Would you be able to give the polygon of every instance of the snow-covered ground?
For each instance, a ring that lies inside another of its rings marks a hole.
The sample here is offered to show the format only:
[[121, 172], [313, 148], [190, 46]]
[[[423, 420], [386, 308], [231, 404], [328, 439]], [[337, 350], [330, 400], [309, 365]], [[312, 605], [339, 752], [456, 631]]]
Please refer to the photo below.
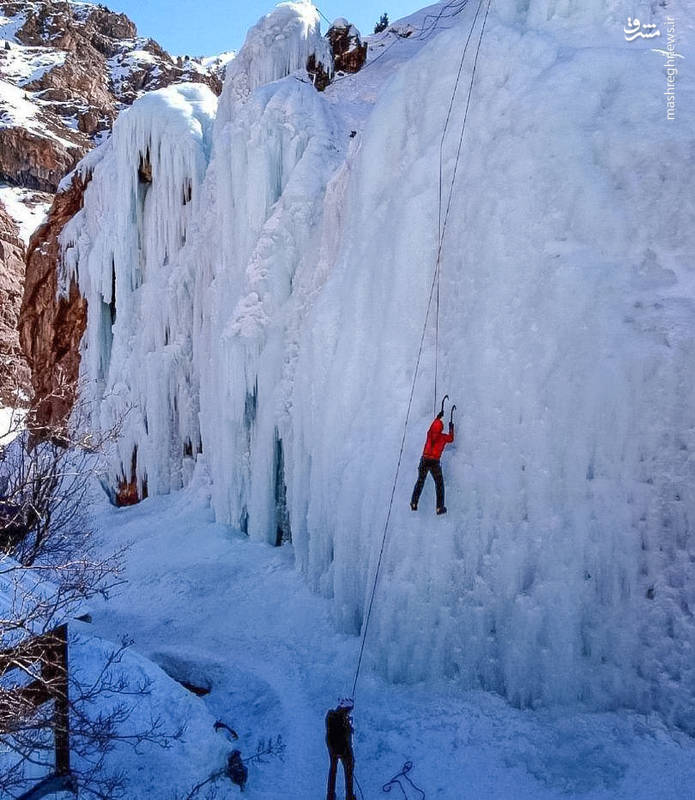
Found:
[[[132, 541], [126, 571], [127, 583], [113, 600], [93, 607], [93, 624], [85, 628], [111, 641], [124, 633], [134, 638], [133, 650], [150, 658], [176, 679], [212, 689], [203, 699], [188, 695], [175, 684], [157, 677], [152, 698], [155, 709], [183, 710], [193, 721], [186, 742], [170, 751], [147, 751], [141, 755], [119, 747], [116, 763], [129, 771], [128, 800], [170, 800], [175, 791], [182, 794], [209, 771], [222, 765], [223, 753], [237, 746], [249, 756], [260, 738], [280, 734], [288, 746], [283, 763], [276, 759], [250, 768], [249, 800], [318, 800], [324, 791], [327, 768], [323, 722], [325, 711], [351, 687], [359, 639], [336, 633], [331, 603], [311, 593], [294, 568], [292, 546], [277, 548], [251, 541], [239, 532], [214, 522], [206, 486], [200, 473], [189, 488], [168, 497], [154, 497], [133, 508], [117, 510], [104, 503], [96, 515], [107, 549]], [[583, 713], [557, 710], [519, 711], [493, 693], [462, 691], [456, 682], [441, 681], [393, 686], [367, 670], [360, 683], [355, 714], [356, 773], [366, 800], [382, 797], [381, 787], [409, 758], [415, 764], [410, 776], [426, 791], [428, 800], [545, 800], [575, 797], [585, 800], [690, 800], [695, 786], [695, 740], [666, 729], [658, 717], [627, 712]], [[236, 730], [241, 739], [233, 745], [210, 729], [217, 718]], [[220, 782], [221, 798], [238, 796], [238, 788]], [[390, 587], [384, 585], [381, 600], [385, 600]]]

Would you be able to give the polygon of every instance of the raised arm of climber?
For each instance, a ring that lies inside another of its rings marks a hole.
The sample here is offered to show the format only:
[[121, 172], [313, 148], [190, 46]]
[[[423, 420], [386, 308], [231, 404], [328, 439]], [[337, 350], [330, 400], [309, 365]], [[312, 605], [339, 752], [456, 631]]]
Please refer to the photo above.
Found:
[[454, 442], [454, 423], [450, 422], [448, 434], [443, 433], [443, 413], [440, 412], [432, 423], [428, 431], [423, 453], [424, 458], [439, 460], [442, 454], [446, 444]]

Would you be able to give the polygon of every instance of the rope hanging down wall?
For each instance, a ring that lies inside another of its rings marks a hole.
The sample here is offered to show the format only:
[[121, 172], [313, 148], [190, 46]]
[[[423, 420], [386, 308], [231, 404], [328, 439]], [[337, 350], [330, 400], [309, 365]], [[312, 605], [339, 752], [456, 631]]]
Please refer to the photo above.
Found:
[[452, 177], [450, 182], [445, 210], [442, 218], [443, 156], [443, 147], [458, 89], [468, 47], [485, 0], [479, 0], [474, 19], [468, 34], [461, 58], [440, 144], [439, 160], [438, 237], [435, 269], [431, 284], [425, 318], [421, 335], [404, 423], [402, 438], [384, 526], [381, 544], [365, 619], [362, 629], [361, 642], [351, 693], [351, 698], [355, 699], [375, 597], [383, 559], [392, 512], [396, 488], [402, 461], [416, 383], [420, 366], [426, 333], [436, 288], [435, 375], [435, 413], [436, 409], [438, 347], [439, 317], [439, 288], [443, 245], [452, 203], [453, 191], [457, 174], [475, 77], [479, 53], [492, 0], [487, 0], [485, 12], [479, 34], [469, 84]]
[[[450, 0], [435, 14], [426, 14], [417, 37], [412, 35], [412, 31], [400, 32], [393, 27], [387, 28], [387, 34], [391, 34], [396, 37], [377, 55], [363, 66], [360, 72], [364, 71], [372, 66], [387, 54], [390, 49], [400, 41], [425, 41], [433, 35], [442, 20], [455, 17], [462, 12], [467, 5], [469, 0]], [[332, 79], [331, 84], [339, 83], [340, 81], [353, 78], [352, 74], [344, 74]], [[320, 9], [316, 7], [319, 14], [331, 27], [332, 23]]]

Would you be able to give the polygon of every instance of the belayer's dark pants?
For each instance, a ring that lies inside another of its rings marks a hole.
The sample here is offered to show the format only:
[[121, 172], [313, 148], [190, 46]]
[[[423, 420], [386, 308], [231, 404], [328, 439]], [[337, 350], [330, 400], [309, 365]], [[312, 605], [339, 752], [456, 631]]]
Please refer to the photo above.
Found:
[[345, 780], [345, 796], [346, 800], [354, 800], [353, 785], [354, 758], [351, 752], [340, 754], [334, 752], [330, 752], [330, 764], [327, 791], [327, 800], [336, 800], [336, 782], [338, 762], [342, 760]]
[[443, 508], [445, 500], [445, 491], [440, 461], [436, 459], [427, 459], [422, 457], [419, 464], [418, 477], [412, 494], [411, 503], [417, 506], [428, 472], [431, 473], [435, 483], [436, 491], [436, 505], [437, 509]]

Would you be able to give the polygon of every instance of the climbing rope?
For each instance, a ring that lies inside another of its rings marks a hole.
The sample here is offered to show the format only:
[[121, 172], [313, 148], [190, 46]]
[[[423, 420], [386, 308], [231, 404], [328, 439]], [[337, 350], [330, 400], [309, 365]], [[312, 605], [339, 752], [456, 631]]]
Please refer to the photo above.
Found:
[[[408, 402], [403, 431], [381, 544], [365, 620], [362, 629], [361, 642], [351, 694], [354, 702], [379, 578], [382, 564], [398, 478], [400, 471], [414, 395], [432, 303], [436, 287], [437, 292], [436, 315], [436, 338], [435, 349], [438, 345], [439, 311], [439, 284], [442, 249], [451, 207], [453, 193], [461, 152], [477, 65], [478, 57], [492, 0], [487, 0], [486, 11], [478, 38], [465, 109], [444, 216], [442, 221], [442, 150], [460, 80], [467, 49], [484, 0], [479, 0], [475, 16], [466, 41], [460, 62], [440, 145], [438, 243], [435, 269], [430, 289], [425, 317]], [[435, 413], [436, 411], [436, 366], [435, 368]], [[435, 353], [435, 362], [439, 357]]]
[[401, 782], [403, 781], [418, 794], [417, 800], [426, 800], [426, 793], [418, 786], [413, 782], [408, 773], [413, 769], [413, 762], [409, 760], [404, 763], [400, 772], [383, 785], [382, 790], [385, 793], [390, 793], [393, 788], [397, 786], [402, 793], [404, 799], [408, 800], [408, 795]]
[[469, 87], [456, 160], [450, 188], [444, 220], [442, 225], [443, 155], [444, 145], [455, 100], [458, 90], [466, 53], [474, 29], [482, 6], [482, 0], [479, 0], [475, 16], [467, 37], [457, 74], [440, 142], [439, 153], [438, 198], [438, 243], [435, 269], [436, 285], [435, 367], [434, 378], [434, 409], [436, 414], [438, 391], [439, 335], [440, 300], [441, 256], [444, 233], [447, 224], [460, 153], [471, 96], [472, 88], [480, 45], [490, 3], [488, 4], [477, 47]]
[[[384, 57], [392, 47], [400, 41], [408, 39], [424, 41], [433, 35], [442, 19], [450, 19], [461, 13], [467, 5], [468, 0], [452, 0], [448, 3], [436, 14], [428, 14], [424, 17], [422, 26], [417, 35], [413, 37], [412, 32], [402, 33], [392, 28], [386, 30], [386, 34], [392, 34], [396, 37], [377, 55], [363, 66], [359, 72], [363, 72]], [[332, 85], [355, 76], [351, 74], [344, 74], [335, 78], [331, 81]], [[331, 26], [331, 22], [321, 10], [316, 6], [318, 13]], [[445, 13], [449, 10], [453, 13]]]
[[[430, 13], [425, 15], [419, 32], [415, 39], [422, 41], [430, 37], [436, 30], [442, 19], [449, 19], [454, 17], [461, 13], [467, 4], [469, 0], [449, 0], [436, 14]], [[318, 6], [315, 6], [319, 14], [328, 24], [330, 29], [333, 23], [321, 10]], [[401, 34], [394, 30], [389, 30], [401, 38], [411, 38], [410, 34]]]
[[452, 0], [447, 3], [435, 14], [426, 14], [423, 20], [420, 32], [417, 37], [418, 40], [426, 40], [436, 31], [442, 19], [450, 19], [461, 13], [467, 5], [468, 0]]

